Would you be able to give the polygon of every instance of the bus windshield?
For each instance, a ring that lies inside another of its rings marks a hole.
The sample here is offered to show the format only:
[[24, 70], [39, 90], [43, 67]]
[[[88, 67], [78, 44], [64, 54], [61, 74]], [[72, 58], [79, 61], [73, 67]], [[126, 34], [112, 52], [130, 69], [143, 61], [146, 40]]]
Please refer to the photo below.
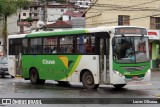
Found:
[[113, 51], [113, 58], [115, 62], [120, 63], [136, 63], [145, 62], [149, 61], [149, 55], [148, 42], [148, 38], [143, 36], [136, 37], [134, 36], [123, 36], [119, 37], [114, 37], [112, 41]]

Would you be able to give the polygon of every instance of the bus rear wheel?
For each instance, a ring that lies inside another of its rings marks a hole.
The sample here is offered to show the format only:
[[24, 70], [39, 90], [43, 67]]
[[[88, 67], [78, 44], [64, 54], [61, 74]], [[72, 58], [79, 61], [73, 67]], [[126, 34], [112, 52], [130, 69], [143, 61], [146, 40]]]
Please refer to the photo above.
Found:
[[45, 80], [39, 79], [39, 75], [37, 70], [35, 69], [31, 69], [30, 72], [30, 80], [32, 84], [44, 84], [45, 82]]
[[97, 89], [99, 85], [100, 84], [96, 84], [94, 83], [94, 79], [92, 73], [89, 71], [88, 71], [84, 72], [84, 74], [82, 76], [82, 83], [85, 88], [90, 89]]
[[118, 84], [116, 85], [112, 85], [116, 88], [121, 88], [125, 86], [127, 84]]

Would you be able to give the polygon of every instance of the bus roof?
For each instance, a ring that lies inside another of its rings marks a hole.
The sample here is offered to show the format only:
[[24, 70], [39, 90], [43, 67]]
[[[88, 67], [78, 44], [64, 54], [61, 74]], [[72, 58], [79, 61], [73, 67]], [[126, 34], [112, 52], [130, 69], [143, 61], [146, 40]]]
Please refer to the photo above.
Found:
[[115, 33], [115, 28], [120, 28], [125, 27], [123, 28], [127, 27], [130, 28], [128, 27], [133, 28], [134, 27], [139, 28], [143, 28], [145, 27], [133, 26], [111, 26], [107, 27], [103, 26], [105, 27], [90, 28], [75, 28], [68, 30], [63, 30], [51, 31], [41, 32], [35, 33], [31, 33], [25, 36], [29, 38], [36, 37], [42, 37], [47, 36], [62, 35], [62, 36], [65, 35], [78, 34], [89, 33], [104, 32], [110, 32]]
[[51, 31], [35, 32], [27, 34], [23, 34], [13, 35], [8, 36], [8, 38], [26, 38], [24, 37], [30, 38], [39, 37], [54, 36], [59, 36], [57, 35], [61, 36], [66, 35], [78, 34], [89, 33], [104, 32], [110, 32], [115, 33], [114, 29], [116, 28], [127, 27], [134, 27], [143, 28], [145, 27], [133, 26], [111, 26], [107, 27], [103, 26], [105, 27], [101, 26], [103, 27], [91, 28], [76, 28], [65, 30], [59, 30]]
[[48, 31], [44, 32], [32, 33], [25, 36], [29, 38], [36, 37], [51, 36], [58, 35], [66, 35], [79, 34], [97, 32], [101, 32], [99, 31], [104, 32], [106, 32], [106, 30], [103, 26], [103, 28], [76, 28], [68, 30], [62, 30]]
[[9, 35], [8, 38], [22, 38], [26, 37], [27, 34], [16, 34], [12, 35]]

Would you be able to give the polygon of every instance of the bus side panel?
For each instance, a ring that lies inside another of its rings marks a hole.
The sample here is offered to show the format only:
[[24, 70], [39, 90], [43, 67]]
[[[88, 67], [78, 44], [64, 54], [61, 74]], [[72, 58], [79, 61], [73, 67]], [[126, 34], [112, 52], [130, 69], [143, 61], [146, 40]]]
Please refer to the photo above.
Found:
[[80, 82], [80, 74], [82, 70], [86, 69], [92, 72], [94, 78], [95, 84], [99, 84], [99, 68], [98, 70], [99, 66], [98, 68], [99, 64], [99, 57], [96, 55], [83, 55], [79, 63], [79, 65], [77, 65], [77, 67], [75, 71], [72, 75], [71, 80], [71, 82]]
[[35, 67], [35, 61], [34, 60], [35, 56], [33, 55], [22, 55], [22, 77], [25, 78], [29, 78], [29, 72], [30, 68]]
[[22, 58], [22, 66], [23, 72], [22, 74], [24, 78], [28, 78], [29, 76], [29, 69], [33, 67], [37, 69], [39, 74], [40, 79], [53, 80], [67, 80], [66, 78], [72, 75], [72, 74], [75, 70], [81, 58], [81, 55], [23, 55]]

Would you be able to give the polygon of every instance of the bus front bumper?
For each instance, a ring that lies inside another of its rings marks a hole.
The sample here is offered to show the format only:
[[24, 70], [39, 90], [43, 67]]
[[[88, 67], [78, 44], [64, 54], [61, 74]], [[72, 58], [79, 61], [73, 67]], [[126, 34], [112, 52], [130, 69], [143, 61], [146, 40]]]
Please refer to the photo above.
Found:
[[126, 77], [122, 75], [117, 71], [113, 71], [112, 78], [109, 80], [111, 80], [111, 84], [128, 84], [126, 83], [134, 81], [141, 82], [146, 82], [150, 81], [151, 74], [151, 70], [149, 69], [146, 73], [144, 77], [140, 77], [134, 76], [131, 78], [124, 78]]

